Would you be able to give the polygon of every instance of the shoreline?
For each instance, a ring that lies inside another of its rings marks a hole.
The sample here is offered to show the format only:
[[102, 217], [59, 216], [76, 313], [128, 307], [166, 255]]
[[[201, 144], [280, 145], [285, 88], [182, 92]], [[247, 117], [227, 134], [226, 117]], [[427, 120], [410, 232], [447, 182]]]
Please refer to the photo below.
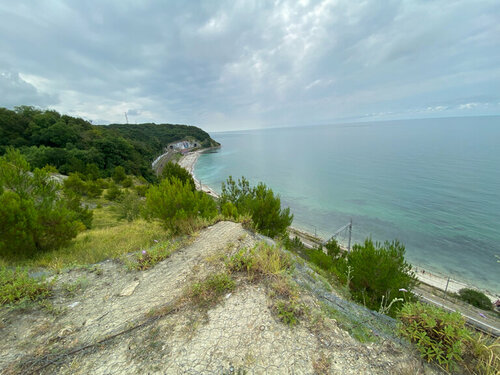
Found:
[[[500, 296], [494, 292], [476, 287], [465, 282], [447, 276], [439, 275], [420, 266], [412, 264], [417, 279], [422, 283], [443, 291], [456, 293], [463, 288], [469, 288], [481, 291], [487, 295], [493, 304]], [[220, 197], [212, 188], [207, 185], [201, 184], [194, 174], [194, 167], [200, 155], [210, 149], [203, 149], [190, 152], [183, 156], [177, 163], [185, 168], [193, 177], [197, 189], [206, 193], [215, 198]], [[294, 227], [290, 227], [291, 234], [297, 235], [305, 243], [306, 247], [311, 247], [319, 243], [323, 242], [323, 239], [305, 230]]]
[[178, 162], [179, 165], [184, 168], [190, 173], [193, 178], [195, 182], [196, 189], [206, 193], [215, 198], [220, 198], [217, 192], [207, 185], [201, 184], [199, 180], [196, 177], [194, 173], [194, 167], [200, 155], [204, 152], [212, 149], [210, 148], [206, 149], [198, 150], [189, 152], [181, 157], [181, 158]]

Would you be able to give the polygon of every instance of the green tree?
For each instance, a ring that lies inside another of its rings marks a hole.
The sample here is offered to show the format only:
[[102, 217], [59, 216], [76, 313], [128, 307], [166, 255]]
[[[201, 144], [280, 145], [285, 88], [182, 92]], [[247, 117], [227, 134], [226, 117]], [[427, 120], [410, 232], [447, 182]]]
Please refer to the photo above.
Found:
[[114, 169], [112, 177], [115, 182], [115, 183], [119, 183], [126, 179], [127, 176], [126, 175], [125, 170], [122, 166], [118, 166], [114, 168]]
[[162, 173], [162, 178], [170, 178], [168, 179], [177, 178], [184, 184], [188, 183], [191, 186], [192, 190], [195, 190], [195, 183], [193, 178], [187, 170], [176, 163], [168, 162], [164, 167]]
[[291, 225], [293, 218], [289, 208], [281, 209], [281, 202], [279, 197], [274, 194], [272, 190], [262, 183], [259, 183], [256, 187], [252, 189], [252, 195], [250, 199], [247, 199], [246, 208], [247, 206], [257, 230], [266, 236], [273, 237], [280, 235], [285, 235], [287, 228]]
[[[248, 181], [243, 177], [236, 183], [231, 176], [222, 185], [222, 191], [220, 199], [220, 204], [223, 210], [229, 210], [228, 203], [231, 203], [237, 210], [239, 214], [247, 214], [251, 216], [255, 226], [259, 232], [267, 236], [274, 237], [280, 235], [285, 235], [288, 226], [291, 225], [293, 218], [289, 208], [282, 209], [279, 196], [275, 195], [273, 191], [264, 184], [260, 182], [256, 187], [251, 188]], [[234, 216], [234, 209], [230, 208], [231, 216]]]
[[193, 191], [188, 183], [184, 183], [176, 177], [168, 178], [162, 180], [160, 184], [156, 186], [151, 186], [146, 195], [146, 212], [152, 217], [162, 220], [166, 228], [170, 229], [175, 233], [183, 232], [183, 227], [189, 227], [198, 217], [210, 219], [214, 217], [217, 213], [217, 208], [214, 200], [204, 193], [195, 190]]
[[30, 173], [30, 166], [20, 152], [9, 148], [6, 154], [0, 158], [0, 256], [7, 257], [29, 257], [39, 252], [57, 248], [69, 242], [83, 227], [82, 223], [78, 218], [78, 213], [71, 209], [63, 198], [60, 185], [51, 179], [48, 173], [44, 170], [36, 169]]
[[[410, 299], [412, 288], [417, 284], [417, 280], [410, 264], [406, 262], [404, 257], [405, 251], [404, 245], [395, 240], [391, 242], [386, 241], [383, 245], [379, 243], [375, 243], [370, 239], [366, 239], [364, 244], [355, 244], [350, 252], [336, 262], [335, 268], [340, 279], [344, 282], [348, 281], [352, 297], [357, 301], [374, 310], [385, 310], [395, 298]], [[389, 310], [389, 315], [393, 315], [401, 304], [394, 303]]]

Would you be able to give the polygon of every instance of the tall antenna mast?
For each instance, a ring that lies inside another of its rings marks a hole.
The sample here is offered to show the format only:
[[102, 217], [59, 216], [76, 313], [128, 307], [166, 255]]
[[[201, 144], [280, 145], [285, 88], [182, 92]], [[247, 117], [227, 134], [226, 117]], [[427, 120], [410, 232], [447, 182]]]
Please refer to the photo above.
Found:
[[124, 112], [126, 120], [126, 124], [129, 124], [128, 119], [127, 112]]

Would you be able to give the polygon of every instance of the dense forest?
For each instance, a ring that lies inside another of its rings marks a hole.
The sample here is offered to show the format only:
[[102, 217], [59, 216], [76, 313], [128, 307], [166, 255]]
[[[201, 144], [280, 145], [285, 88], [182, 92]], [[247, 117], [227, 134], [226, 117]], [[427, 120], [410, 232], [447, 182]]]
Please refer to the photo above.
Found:
[[218, 145], [206, 132], [194, 126], [166, 124], [130, 124], [94, 125], [83, 119], [61, 114], [52, 110], [42, 110], [29, 106], [21, 106], [11, 110], [0, 107], [0, 155], [4, 154], [9, 146], [17, 148], [24, 154], [31, 166], [41, 168], [47, 165], [54, 166], [61, 173], [79, 172], [85, 174], [98, 172], [102, 177], [107, 177], [118, 166], [122, 166], [127, 174], [141, 175], [148, 180], [154, 179], [151, 161], [162, 152], [163, 147], [172, 142], [184, 139], [196, 139], [204, 148]]

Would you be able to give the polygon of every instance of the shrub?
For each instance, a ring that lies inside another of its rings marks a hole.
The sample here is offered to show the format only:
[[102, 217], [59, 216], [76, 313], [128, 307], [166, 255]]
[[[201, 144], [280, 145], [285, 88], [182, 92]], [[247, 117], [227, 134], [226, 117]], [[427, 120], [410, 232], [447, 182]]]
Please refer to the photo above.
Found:
[[133, 181], [131, 177], [129, 176], [126, 177], [126, 178], [122, 180], [121, 185], [125, 188], [132, 187], [133, 185]]
[[164, 224], [167, 229], [171, 229], [175, 233], [180, 233], [184, 232], [183, 228], [187, 228], [192, 226], [185, 224], [196, 220], [197, 217], [208, 219], [215, 217], [217, 213], [216, 203], [207, 195], [198, 191], [193, 191], [188, 183], [184, 184], [178, 178], [174, 177], [170, 179], [166, 178], [159, 185], [150, 187], [146, 195], [146, 213], [150, 216], [160, 219]]
[[470, 373], [481, 374], [498, 374], [500, 370], [500, 340], [486, 340], [481, 335], [468, 331], [465, 327], [465, 319], [457, 312], [451, 313], [430, 305], [418, 303], [405, 303], [398, 315], [400, 320], [399, 327], [400, 333], [415, 343], [422, 357], [429, 361], [434, 361], [448, 370], [454, 370], [460, 365], [466, 367]]
[[[370, 239], [366, 239], [363, 245], [355, 244], [350, 252], [335, 263], [335, 271], [341, 281], [347, 282], [348, 275], [350, 276], [349, 287], [352, 297], [371, 309], [376, 310], [391, 302], [397, 298], [406, 299], [410, 298], [410, 292], [416, 284], [417, 280], [411, 266], [404, 260], [405, 247], [397, 241], [390, 242], [386, 241], [383, 245], [375, 243]], [[387, 312], [394, 317], [396, 310], [397, 304], [393, 304]]]
[[121, 219], [125, 219], [130, 222], [138, 218], [141, 214], [144, 204], [143, 200], [134, 192], [127, 192], [124, 196], [118, 207], [119, 217]]
[[170, 179], [175, 178], [179, 179], [183, 184], [189, 184], [192, 190], [196, 189], [194, 180], [190, 173], [187, 170], [176, 163], [168, 162], [164, 167], [162, 173], [162, 178]]
[[246, 271], [252, 279], [258, 276], [275, 276], [281, 274], [290, 268], [292, 264], [289, 255], [277, 247], [268, 245], [264, 242], [260, 242], [254, 247], [250, 249], [242, 249], [235, 254], [226, 261], [226, 265], [229, 270], [233, 272]]
[[337, 241], [333, 238], [327, 242], [324, 246], [326, 248], [328, 256], [329, 256], [333, 259], [337, 258], [342, 254], [342, 250], [340, 246]]
[[235, 283], [231, 276], [225, 273], [219, 273], [210, 276], [200, 282], [192, 284], [189, 296], [196, 305], [206, 308], [214, 305], [219, 301], [224, 294], [234, 289], [235, 287]]
[[118, 201], [122, 198], [124, 193], [123, 192], [116, 184], [112, 184], [108, 190], [106, 192], [104, 196], [104, 198], [110, 201]]
[[68, 177], [64, 181], [64, 187], [66, 190], [70, 190], [78, 194], [82, 195], [86, 195], [87, 191], [87, 186], [86, 184], [77, 173], [70, 173]]
[[236, 207], [238, 213], [243, 215], [248, 214], [250, 215], [257, 231], [267, 236], [272, 237], [285, 234], [288, 227], [292, 222], [293, 218], [289, 208], [281, 209], [281, 202], [279, 196], [276, 196], [273, 191], [264, 184], [260, 182], [255, 188], [250, 188], [248, 181], [243, 177], [236, 183], [230, 176], [226, 182], [222, 184], [222, 193], [220, 199], [221, 208], [227, 208], [229, 202]]
[[326, 254], [321, 250], [318, 249], [308, 250], [309, 256], [309, 261], [315, 264], [321, 268], [326, 271], [331, 270], [334, 265], [334, 262], [332, 257]]
[[238, 217], [238, 211], [235, 205], [231, 202], [227, 201], [221, 207], [221, 214], [225, 217], [235, 219], [239, 218]]
[[134, 186], [134, 189], [139, 196], [141, 197], [145, 197], [146, 195], [146, 193], [149, 187], [148, 185], [138, 185]]
[[464, 289], [459, 290], [458, 294], [459, 298], [468, 303], [474, 306], [484, 310], [492, 310], [492, 303], [488, 297], [483, 293], [479, 291], [466, 288], [462, 288]]
[[20, 304], [27, 302], [34, 301], [48, 297], [51, 293], [52, 284], [48, 283], [43, 280], [33, 278], [29, 276], [26, 270], [19, 269], [12, 270], [1, 268], [0, 271], [0, 306], [7, 304]]
[[64, 180], [64, 188], [66, 192], [70, 191], [80, 195], [85, 195], [94, 198], [99, 197], [102, 193], [102, 187], [98, 183], [91, 180], [87, 181], [83, 180], [78, 173], [70, 173], [69, 177]]
[[287, 249], [297, 254], [304, 259], [309, 260], [309, 256], [310, 254], [309, 249], [307, 249], [300, 239], [300, 238], [296, 236], [292, 239], [287, 235], [283, 238], [283, 246]]
[[93, 211], [84, 205], [81, 204], [81, 199], [76, 193], [67, 192], [65, 195], [65, 201], [66, 205], [73, 213], [75, 219], [79, 221], [88, 229], [92, 228], [93, 216]]
[[45, 171], [37, 169], [31, 174], [29, 165], [24, 157], [17, 151], [9, 149], [5, 155], [0, 158], [0, 256], [14, 258], [30, 257], [39, 251], [45, 251], [58, 248], [66, 244], [84, 228], [79, 218], [79, 212], [62, 196], [59, 184], [50, 179], [49, 174]]
[[119, 183], [123, 181], [127, 177], [125, 171], [125, 169], [121, 166], [116, 166], [113, 171], [112, 178], [113, 179], [115, 183]]

